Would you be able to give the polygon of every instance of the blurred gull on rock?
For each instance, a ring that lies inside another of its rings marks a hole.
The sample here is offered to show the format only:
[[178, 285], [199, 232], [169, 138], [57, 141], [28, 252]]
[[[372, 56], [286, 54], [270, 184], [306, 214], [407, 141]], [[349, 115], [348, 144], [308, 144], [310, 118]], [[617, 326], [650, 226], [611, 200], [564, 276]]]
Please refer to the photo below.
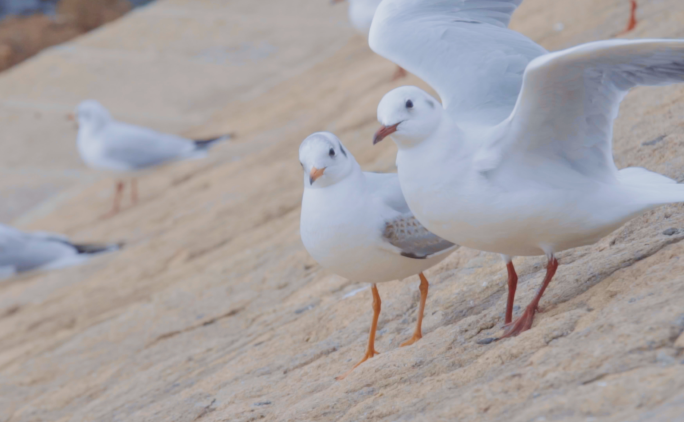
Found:
[[[87, 165], [95, 169], [111, 171], [121, 174], [128, 174], [131, 178], [131, 201], [136, 204], [138, 198], [136, 176], [139, 172], [172, 162], [205, 157], [208, 150], [218, 142], [230, 139], [230, 135], [204, 140], [193, 140], [174, 135], [161, 133], [148, 128], [132, 125], [114, 120], [106, 108], [95, 100], [85, 100], [77, 107], [77, 117], [79, 126], [77, 144], [80, 155]], [[116, 189], [112, 210], [105, 216], [111, 216], [119, 212], [125, 181], [119, 180], [116, 184]]]
[[5, 277], [17, 273], [37, 269], [53, 269], [78, 264], [97, 254], [118, 250], [121, 246], [117, 244], [79, 244], [73, 243], [67, 238], [61, 235], [51, 233], [39, 232], [27, 233], [5, 225], [0, 225], [0, 276]]

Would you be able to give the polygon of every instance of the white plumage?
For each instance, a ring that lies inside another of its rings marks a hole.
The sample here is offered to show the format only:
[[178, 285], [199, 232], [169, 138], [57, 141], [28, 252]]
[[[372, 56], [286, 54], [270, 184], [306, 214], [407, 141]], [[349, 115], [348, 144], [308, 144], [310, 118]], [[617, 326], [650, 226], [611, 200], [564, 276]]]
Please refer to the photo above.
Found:
[[376, 10], [382, 0], [347, 0], [349, 4], [348, 15], [350, 22], [359, 33], [367, 36], [370, 30], [373, 18]]
[[[541, 55], [517, 33], [504, 28], [518, 1], [448, 1], [385, 0], [379, 8], [371, 32], [371, 45], [377, 53], [393, 60], [432, 84], [444, 101], [444, 107], [430, 107], [437, 101], [416, 87], [403, 87], [386, 94], [378, 108], [378, 119], [384, 126], [378, 138], [391, 134], [399, 148], [397, 163], [401, 186], [411, 210], [426, 228], [456, 244], [502, 254], [508, 262], [513, 255], [548, 255], [550, 264], [545, 287], [558, 266], [553, 254], [566, 249], [594, 243], [630, 219], [658, 205], [684, 201], [684, 187], [663, 176], [636, 167], [618, 171], [612, 156], [612, 128], [620, 103], [629, 89], [638, 85], [663, 85], [684, 81], [684, 41], [674, 40], [613, 40], [587, 44], [559, 52]], [[530, 327], [543, 287], [536, 300], [506, 334], [515, 334]], [[414, 44], [404, 35], [411, 26], [418, 35]], [[504, 65], [495, 64], [497, 57], [504, 57]], [[524, 75], [517, 70], [527, 60]], [[469, 37], [466, 42], [458, 42], [459, 37]], [[472, 48], [480, 49], [479, 54], [473, 54]]]
[[4, 276], [35, 269], [52, 269], [81, 263], [94, 254], [120, 249], [118, 245], [73, 244], [68, 238], [57, 234], [40, 232], [27, 233], [5, 225], [0, 225], [0, 271]]
[[207, 141], [196, 141], [174, 135], [161, 133], [148, 128], [132, 125], [115, 120], [103, 106], [94, 100], [88, 100], [81, 103], [77, 110], [79, 128], [77, 140], [78, 149], [84, 161], [90, 166], [96, 169], [120, 172], [131, 172], [150, 168], [170, 162], [204, 157], [210, 144], [230, 137], [222, 137]]
[[[79, 125], [77, 144], [80, 155], [86, 164], [94, 169], [112, 171], [120, 175], [127, 175], [131, 177], [131, 197], [133, 203], [137, 202], [137, 184], [134, 177], [141, 171], [177, 161], [204, 157], [211, 146], [218, 142], [230, 139], [229, 135], [206, 140], [193, 140], [174, 135], [162, 133], [143, 127], [120, 122], [112, 118], [107, 109], [95, 100], [85, 100], [77, 107], [77, 117]], [[123, 181], [117, 182], [112, 211], [107, 215], [112, 215], [118, 212], [124, 185]]]
[[[321, 132], [311, 135], [300, 146], [300, 159], [305, 169], [305, 189], [302, 202], [301, 225], [301, 238], [308, 252], [323, 266], [338, 274], [355, 281], [373, 283], [402, 279], [419, 273], [446, 258], [444, 252], [451, 249], [454, 245], [425, 230], [414, 218], [403, 197], [396, 174], [384, 174], [363, 172], [353, 156], [347, 151], [333, 134]], [[310, 177], [312, 167], [325, 168], [323, 175], [311, 184]], [[330, 158], [329, 149], [335, 150], [335, 155]]]
[[[353, 156], [343, 146], [337, 137], [330, 133], [320, 132], [307, 137], [300, 146], [299, 155], [304, 172], [304, 190], [301, 215], [301, 238], [308, 252], [324, 267], [351, 280], [372, 283], [377, 302], [374, 328], [380, 311], [379, 297], [375, 283], [405, 278], [418, 274], [444, 259], [456, 246], [427, 231], [412, 215], [403, 197], [396, 174], [382, 174], [363, 172]], [[427, 290], [427, 282], [420, 273], [422, 283], [421, 291], [422, 297], [419, 321], [413, 341], [420, 339], [420, 323]], [[369, 352], [364, 360], [373, 356], [374, 327], [369, 342]]]
[[546, 50], [523, 35], [507, 28], [511, 15], [522, 0], [385, 0], [377, 9], [369, 37], [369, 44], [374, 51], [424, 80], [438, 93], [448, 114], [455, 120], [464, 124], [496, 124], [507, 118], [516, 101], [525, 69], [531, 60], [544, 54]]
[[[349, 20], [352, 25], [357, 31], [365, 36], [368, 36], [371, 28], [376, 11], [382, 0], [347, 0], [349, 4], [348, 13]], [[392, 78], [393, 81], [404, 77], [407, 75], [406, 71], [399, 65]], [[339, 3], [346, 0], [333, 0], [333, 3]]]

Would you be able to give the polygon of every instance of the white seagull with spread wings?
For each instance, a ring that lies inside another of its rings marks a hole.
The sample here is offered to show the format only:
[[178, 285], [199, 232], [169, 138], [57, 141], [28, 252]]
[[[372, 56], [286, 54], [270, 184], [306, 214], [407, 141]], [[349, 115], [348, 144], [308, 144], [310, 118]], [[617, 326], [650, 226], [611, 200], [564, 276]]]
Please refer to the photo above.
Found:
[[413, 337], [401, 346], [410, 345], [422, 337], [421, 327], [428, 290], [428, 282], [422, 272], [444, 259], [457, 246], [427, 231], [412, 215], [403, 197], [397, 175], [363, 172], [353, 156], [343, 146], [336, 136], [326, 131], [310, 135], [302, 143], [299, 150], [300, 161], [304, 170], [304, 192], [302, 204], [300, 233], [304, 245], [313, 258], [324, 267], [354, 281], [372, 283], [373, 305], [374, 313], [366, 355], [352, 370], [377, 353], [374, 348], [375, 333], [381, 305], [379, 294], [375, 283], [406, 278], [419, 273], [421, 298], [417, 324]]
[[[515, 335], [530, 328], [541, 297], [557, 269], [556, 252], [594, 243], [637, 215], [660, 205], [684, 201], [684, 187], [664, 176], [639, 168], [617, 169], [612, 156], [612, 127], [622, 100], [630, 88], [641, 85], [665, 85], [684, 81], [684, 40], [615, 40], [596, 42], [549, 54], [525, 37], [506, 28], [510, 17], [522, 0], [385, 0], [377, 10], [370, 36], [370, 45], [377, 53], [397, 63], [432, 85], [441, 97], [443, 105], [417, 87], [402, 87], [388, 93], [378, 105], [378, 118], [382, 125], [374, 143], [391, 134], [398, 147], [397, 165], [401, 187], [412, 212], [427, 229], [452, 242], [472, 248], [503, 254], [510, 274], [505, 336]], [[548, 256], [547, 274], [537, 295], [518, 319], [512, 322], [513, 303], [517, 281], [512, 256]]]

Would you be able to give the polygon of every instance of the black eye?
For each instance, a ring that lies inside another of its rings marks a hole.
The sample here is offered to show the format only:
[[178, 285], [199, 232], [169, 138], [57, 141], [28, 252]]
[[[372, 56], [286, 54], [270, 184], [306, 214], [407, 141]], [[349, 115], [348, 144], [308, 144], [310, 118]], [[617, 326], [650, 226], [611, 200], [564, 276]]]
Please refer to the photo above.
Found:
[[333, 148], [330, 148], [329, 152], [329, 156], [332, 157], [336, 156], [335, 155], [335, 152]]
[[409, 109], [413, 108], [413, 104], [412, 100], [408, 99], [410, 100], [407, 100], [405, 105], [407, 109]]

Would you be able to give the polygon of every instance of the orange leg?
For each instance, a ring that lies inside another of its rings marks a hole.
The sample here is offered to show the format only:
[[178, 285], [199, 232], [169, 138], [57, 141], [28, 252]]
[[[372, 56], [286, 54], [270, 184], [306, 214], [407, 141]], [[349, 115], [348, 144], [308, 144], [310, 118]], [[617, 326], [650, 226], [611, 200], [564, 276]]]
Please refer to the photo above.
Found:
[[363, 363], [377, 354], [380, 354], [374, 348], [375, 337], [377, 328], [377, 325], [381, 309], [381, 301], [376, 284], [372, 284], [373, 305], [372, 303], [374, 313], [371, 327], [369, 337], [367, 350], [364, 358], [355, 365], [346, 373], [336, 378], [338, 380], [342, 380], [348, 376], [353, 370]]
[[123, 194], [124, 188], [125, 186], [123, 181], [120, 180], [116, 182], [115, 188], [115, 192], [112, 209], [106, 214], [101, 218], [108, 218], [113, 216], [117, 214], [120, 210], [120, 205]]
[[397, 68], [391, 80], [391, 81], [395, 81], [403, 78], [407, 76], [407, 71], [401, 67], [399, 66], [397, 66]]
[[619, 34], [617, 35], [623, 35], [628, 33], [634, 29], [636, 29], [635, 28], [637, 24], [636, 14], [637, 8], [637, 4], [636, 0], [630, 0], [631, 5], [629, 6], [631, 7], [630, 16], [626, 29]]
[[400, 345], [400, 347], [408, 346], [413, 344], [417, 341], [422, 338], [422, 324], [425, 306], [428, 293], [429, 285], [428, 281], [422, 272], [419, 275], [421, 282], [419, 288], [421, 295], [419, 311], [418, 317], [415, 330], [412, 338], [405, 342]]
[[501, 338], [515, 336], [531, 328], [535, 314], [538, 310], [540, 300], [543, 295], [545, 290], [554, 276], [558, 266], [558, 262], [555, 257], [552, 256], [549, 260], [546, 275], [540, 290], [521, 316], [506, 327], [504, 334]]
[[515, 295], [517, 287], [518, 277], [514, 267], [512, 261], [507, 263], [508, 277], [508, 298], [506, 311], [505, 318], [505, 324], [510, 324], [512, 321], [514, 303]]
[[131, 183], [131, 198], [132, 204], [136, 204], [138, 202], [138, 198], [137, 179], [133, 178], [130, 183]]

